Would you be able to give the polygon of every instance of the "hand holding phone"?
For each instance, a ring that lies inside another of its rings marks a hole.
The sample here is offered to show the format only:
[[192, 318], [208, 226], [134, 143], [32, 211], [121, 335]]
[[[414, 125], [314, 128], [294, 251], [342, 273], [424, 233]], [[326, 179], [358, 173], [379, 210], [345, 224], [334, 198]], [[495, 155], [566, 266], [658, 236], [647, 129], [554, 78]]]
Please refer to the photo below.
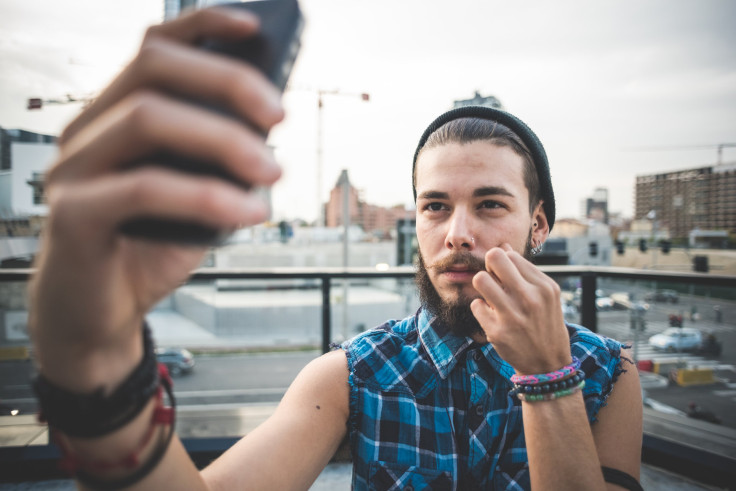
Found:
[[[303, 27], [303, 19], [297, 0], [259, 0], [222, 5], [226, 7], [246, 9], [256, 14], [260, 20], [260, 31], [255, 37], [235, 41], [205, 40], [199, 45], [202, 49], [226, 55], [246, 62], [257, 68], [280, 90], [284, 90], [300, 48], [300, 38]], [[220, 230], [204, 224], [149, 217], [141, 217], [122, 223], [120, 231], [130, 237], [200, 246], [221, 244], [231, 234], [233, 230]], [[235, 177], [218, 165], [171, 152], [160, 152], [145, 159], [158, 165], [189, 173], [212, 176], [232, 182], [249, 190], [251, 185]], [[236, 117], [228, 108], [196, 102], [210, 110], [229, 117]], [[265, 138], [268, 134], [251, 126]]]

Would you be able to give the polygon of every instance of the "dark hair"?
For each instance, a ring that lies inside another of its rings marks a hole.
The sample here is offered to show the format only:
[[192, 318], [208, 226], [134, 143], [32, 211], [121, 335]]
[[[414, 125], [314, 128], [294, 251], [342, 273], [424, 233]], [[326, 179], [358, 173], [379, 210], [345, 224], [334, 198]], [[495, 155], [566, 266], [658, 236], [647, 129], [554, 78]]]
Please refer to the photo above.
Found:
[[[523, 159], [523, 177], [529, 196], [529, 205], [531, 214], [542, 199], [540, 192], [540, 185], [536, 167], [531, 153], [526, 145], [519, 136], [506, 126], [495, 121], [471, 117], [466, 117], [452, 120], [446, 123], [430, 134], [423, 146], [417, 154], [416, 161], [425, 149], [437, 147], [451, 143], [464, 144], [476, 141], [485, 141], [500, 146], [509, 147]], [[414, 189], [416, 186], [416, 165], [412, 177]]]

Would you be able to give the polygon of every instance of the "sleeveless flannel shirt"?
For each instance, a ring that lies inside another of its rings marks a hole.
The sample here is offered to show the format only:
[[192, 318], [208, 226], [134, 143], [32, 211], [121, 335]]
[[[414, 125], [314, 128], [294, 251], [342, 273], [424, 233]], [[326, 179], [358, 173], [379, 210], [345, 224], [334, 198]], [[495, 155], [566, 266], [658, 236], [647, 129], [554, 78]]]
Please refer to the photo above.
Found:
[[[349, 434], [353, 461], [353, 490], [451, 490], [530, 489], [530, 482], [520, 400], [509, 395], [514, 368], [502, 360], [490, 344], [481, 345], [468, 338], [455, 336], [421, 309], [416, 314], [401, 321], [390, 321], [381, 326], [363, 333], [341, 345], [347, 356], [349, 368], [350, 398]], [[623, 370], [620, 351], [623, 345], [579, 326], [568, 324], [572, 354], [581, 360], [581, 369], [586, 373], [586, 383], [583, 393], [587, 414], [591, 425], [610, 392], [617, 377]]]

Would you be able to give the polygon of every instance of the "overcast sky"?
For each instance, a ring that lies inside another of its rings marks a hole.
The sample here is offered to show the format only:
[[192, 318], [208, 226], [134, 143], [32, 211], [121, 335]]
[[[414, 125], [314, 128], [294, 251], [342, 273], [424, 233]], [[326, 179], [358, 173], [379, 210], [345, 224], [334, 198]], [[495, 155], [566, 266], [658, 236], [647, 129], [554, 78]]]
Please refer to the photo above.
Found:
[[[288, 117], [270, 138], [287, 173], [273, 191], [275, 219], [317, 217], [317, 89], [343, 91], [343, 96], [326, 96], [323, 111], [323, 200], [344, 167], [367, 201], [382, 205], [411, 204], [410, 167], [416, 142], [428, 123], [458, 99], [471, 98], [475, 91], [499, 98], [506, 109], [524, 119], [539, 135], [549, 155], [558, 203], [558, 217], [578, 217], [581, 202], [600, 186], [609, 188], [609, 209], [632, 216], [635, 175], [716, 164], [718, 143], [736, 143], [736, 3], [728, 0], [503, 1], [457, 0], [301, 0], [307, 23], [302, 50], [285, 97]], [[134, 54], [146, 25], [162, 20], [163, 0], [0, 0], [0, 126], [57, 134], [79, 110], [79, 105], [51, 106], [32, 113], [24, 109], [28, 97], [58, 98], [68, 93], [81, 96], [98, 92]], [[724, 161], [736, 161], [736, 147], [723, 151]], [[356, 94], [369, 92], [371, 102], [362, 102]]]

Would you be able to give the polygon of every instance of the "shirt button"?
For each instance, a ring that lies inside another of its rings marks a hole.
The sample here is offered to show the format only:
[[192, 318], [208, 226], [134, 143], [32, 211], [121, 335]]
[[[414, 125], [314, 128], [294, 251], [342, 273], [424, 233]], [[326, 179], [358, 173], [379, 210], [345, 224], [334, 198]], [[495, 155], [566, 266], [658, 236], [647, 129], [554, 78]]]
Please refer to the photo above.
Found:
[[475, 408], [475, 412], [477, 416], [481, 417], [484, 416], [484, 409], [482, 405], [477, 405]]
[[408, 485], [403, 488], [403, 491], [414, 491], [414, 489], [412, 485]]
[[481, 357], [481, 355], [479, 351], [473, 351], [472, 355], [472, 359], [475, 361], [479, 361]]

